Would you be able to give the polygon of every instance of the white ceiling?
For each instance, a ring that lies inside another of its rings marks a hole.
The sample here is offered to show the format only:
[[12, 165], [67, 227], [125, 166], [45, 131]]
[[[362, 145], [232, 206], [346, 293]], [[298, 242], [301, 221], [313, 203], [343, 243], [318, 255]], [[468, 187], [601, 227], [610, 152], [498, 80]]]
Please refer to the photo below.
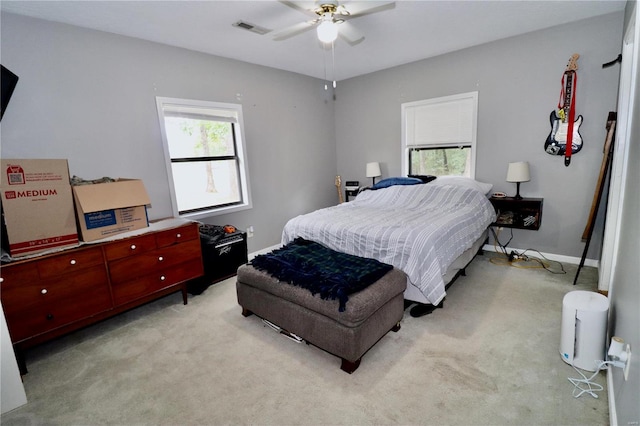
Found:
[[[495, 1], [420, 1], [396, 0], [396, 8], [353, 19], [349, 22], [366, 36], [362, 43], [352, 46], [339, 38], [336, 42], [333, 62], [331, 51], [323, 49], [313, 30], [283, 41], [273, 41], [271, 33], [260, 35], [232, 26], [240, 20], [272, 30], [278, 30], [309, 19], [307, 15], [276, 0], [248, 1], [88, 1], [13, 1], [1, 0], [1, 11], [25, 15], [134, 37], [290, 71], [315, 77], [341, 80], [503, 38], [595, 16], [623, 10], [626, 2], [613, 0]], [[343, 1], [347, 8], [353, 2]]]

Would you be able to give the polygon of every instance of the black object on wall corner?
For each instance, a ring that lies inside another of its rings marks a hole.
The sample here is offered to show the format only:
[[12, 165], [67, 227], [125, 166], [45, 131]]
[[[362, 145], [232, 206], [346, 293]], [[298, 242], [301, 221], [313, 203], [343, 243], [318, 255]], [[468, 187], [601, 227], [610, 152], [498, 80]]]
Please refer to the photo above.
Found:
[[1, 100], [0, 119], [1, 120], [4, 113], [15, 88], [17, 84], [19, 77], [2, 65], [0, 65], [1, 69], [0, 81], [1, 85], [1, 89], [0, 96]]

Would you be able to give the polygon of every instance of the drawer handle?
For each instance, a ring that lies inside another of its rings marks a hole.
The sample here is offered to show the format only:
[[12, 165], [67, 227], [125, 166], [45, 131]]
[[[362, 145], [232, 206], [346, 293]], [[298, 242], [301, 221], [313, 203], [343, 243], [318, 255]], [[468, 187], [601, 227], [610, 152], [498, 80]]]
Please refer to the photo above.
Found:
[[136, 245], [134, 244], [133, 243], [130, 247], [131, 250], [135, 250], [136, 249]]
[[181, 238], [181, 234], [179, 232], [176, 236], [177, 238]]
[[46, 317], [47, 319], [48, 320], [53, 320], [54, 317], [53, 314], [49, 313], [49, 315], [48, 313]]
[[41, 295], [42, 294], [44, 295], [48, 293], [48, 290], [45, 288], [44, 287], [41, 291]]
[[163, 275], [161, 276], [160, 277], [160, 281], [163, 281], [167, 278]]
[[159, 256], [158, 259], [158, 261], [163, 261], [164, 260], [163, 256]]
[[72, 259], [70, 262], [71, 265], [74, 265], [78, 262], [74, 259]]

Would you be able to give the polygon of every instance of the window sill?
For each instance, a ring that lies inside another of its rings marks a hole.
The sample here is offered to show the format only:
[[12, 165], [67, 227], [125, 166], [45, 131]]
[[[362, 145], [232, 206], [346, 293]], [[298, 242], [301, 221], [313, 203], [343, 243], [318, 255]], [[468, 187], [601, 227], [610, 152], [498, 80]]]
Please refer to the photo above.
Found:
[[244, 204], [236, 205], [214, 209], [182, 214], [179, 215], [179, 217], [192, 220], [197, 220], [221, 215], [228, 214], [250, 209], [252, 208], [252, 203], [246, 203]]

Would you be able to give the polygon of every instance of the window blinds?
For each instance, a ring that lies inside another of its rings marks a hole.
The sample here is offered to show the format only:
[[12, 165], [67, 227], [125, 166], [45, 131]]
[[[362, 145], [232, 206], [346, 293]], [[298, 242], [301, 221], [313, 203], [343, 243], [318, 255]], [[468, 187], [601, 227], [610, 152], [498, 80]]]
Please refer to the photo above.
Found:
[[462, 94], [414, 102], [403, 104], [405, 116], [405, 143], [407, 148], [427, 147], [435, 145], [442, 146], [471, 145], [475, 140], [477, 109], [477, 91]]
[[189, 119], [202, 120], [237, 123], [237, 112], [233, 110], [202, 108], [173, 104], [163, 104], [163, 112], [165, 117], [180, 117]]

